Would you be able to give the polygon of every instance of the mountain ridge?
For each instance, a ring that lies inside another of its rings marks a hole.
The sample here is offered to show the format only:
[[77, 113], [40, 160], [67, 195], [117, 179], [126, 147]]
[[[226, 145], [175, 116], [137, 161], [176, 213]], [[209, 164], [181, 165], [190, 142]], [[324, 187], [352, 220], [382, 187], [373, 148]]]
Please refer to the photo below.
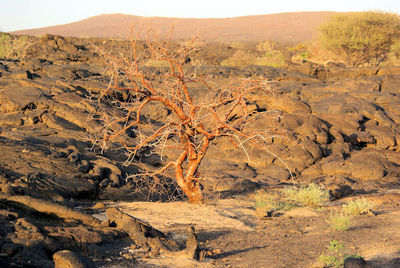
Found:
[[189, 39], [196, 35], [199, 36], [199, 40], [208, 41], [225, 41], [229, 42], [238, 41], [243, 41], [258, 42], [264, 40], [272, 40], [278, 42], [286, 42], [297, 43], [312, 39], [317, 32], [318, 26], [325, 21], [330, 16], [337, 12], [322, 11], [320, 12], [295, 12], [222, 18], [185, 18], [163, 17], [145, 17], [118, 13], [110, 14], [104, 14], [87, 18], [79, 21], [65, 24], [33, 29], [14, 31], [10, 33], [33, 35], [54, 34], [72, 37], [126, 38], [133, 24], [140, 28], [146, 28], [149, 26], [162, 36], [166, 36], [173, 26], [175, 28], [171, 37], [176, 40], [183, 39]]

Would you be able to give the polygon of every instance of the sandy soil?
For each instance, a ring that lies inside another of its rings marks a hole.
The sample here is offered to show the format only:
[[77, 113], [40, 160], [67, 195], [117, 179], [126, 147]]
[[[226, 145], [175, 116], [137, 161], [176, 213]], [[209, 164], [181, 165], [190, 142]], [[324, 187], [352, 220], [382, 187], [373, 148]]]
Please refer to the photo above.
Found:
[[[193, 205], [183, 202], [160, 203], [148, 202], [137, 202], [107, 203], [107, 207], [117, 207], [132, 216], [149, 223], [154, 227], [170, 235], [179, 240], [185, 240], [184, 227], [189, 225], [196, 226], [201, 248], [207, 252], [207, 258], [201, 262], [185, 259], [174, 259], [163, 256], [149, 260], [143, 260], [139, 263], [145, 267], [311, 267], [316, 264], [318, 258], [322, 253], [326, 253], [330, 241], [337, 240], [345, 245], [346, 253], [362, 255], [372, 267], [399, 267], [400, 263], [400, 213], [399, 200], [392, 199], [375, 207], [374, 211], [376, 215], [366, 215], [354, 216], [350, 230], [346, 231], [336, 231], [330, 228], [326, 221], [332, 209], [340, 209], [342, 202], [329, 202], [321, 209], [296, 208], [285, 212], [278, 216], [264, 220], [258, 218], [255, 213], [251, 196], [221, 200], [201, 205]], [[396, 191], [391, 191], [390, 196], [400, 193]], [[374, 200], [376, 195], [365, 196]], [[379, 199], [385, 200], [382, 194]], [[121, 262], [118, 267], [124, 267]]]

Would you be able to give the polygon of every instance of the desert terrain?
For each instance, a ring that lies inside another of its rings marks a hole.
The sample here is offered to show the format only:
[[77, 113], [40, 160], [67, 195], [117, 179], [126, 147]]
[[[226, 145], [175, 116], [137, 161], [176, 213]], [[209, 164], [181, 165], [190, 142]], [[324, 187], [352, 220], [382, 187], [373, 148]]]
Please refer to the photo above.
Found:
[[[172, 180], [166, 180], [162, 190], [155, 191], [146, 184], [140, 185], [130, 176], [140, 169], [135, 159], [127, 166], [125, 155], [119, 150], [103, 150], [93, 145], [93, 137], [100, 126], [93, 116], [94, 107], [89, 97], [98, 95], [108, 87], [108, 61], [96, 52], [100, 49], [129, 53], [129, 42], [95, 38], [68, 38], [52, 35], [31, 38], [32, 44], [17, 60], [0, 60], [0, 225], [0, 267], [294, 267], [325, 267], [318, 258], [323, 254], [329, 255], [330, 242], [339, 240], [347, 254], [362, 256], [366, 263], [359, 267], [400, 267], [400, 66], [347, 68], [332, 64], [325, 66], [312, 63], [290, 64], [281, 69], [265, 66], [236, 67], [215, 65], [234, 53], [232, 47], [220, 43], [200, 46], [185, 67], [185, 71], [207, 76], [214, 84], [223, 84], [233, 79], [257, 79], [269, 87], [268, 93], [255, 91], [247, 100], [258, 114], [247, 128], [276, 133], [268, 143], [268, 151], [249, 151], [251, 161], [227, 139], [212, 143], [200, 166], [205, 200], [204, 204], [189, 204]], [[317, 208], [298, 206], [280, 210], [273, 210], [261, 216], [256, 213], [255, 194], [260, 190], [272, 195], [286, 188], [311, 185], [317, 185], [329, 191], [329, 199]], [[334, 230], [327, 221], [334, 211], [340, 210], [343, 204], [363, 198], [375, 205], [368, 212], [354, 217], [347, 231]], [[167, 112], [156, 106], [144, 115], [162, 121]], [[147, 158], [144, 152], [142, 160], [149, 166], [157, 167], [163, 163], [159, 157]], [[148, 71], [162, 72], [162, 67], [148, 66]], [[334, 254], [345, 254], [336, 250]]]
[[170, 37], [175, 40], [187, 40], [197, 36], [203, 41], [233, 42], [237, 41], [256, 42], [267, 40], [273, 40], [277, 42], [288, 43], [297, 43], [312, 39], [316, 35], [318, 26], [325, 21], [336, 12], [294, 12], [286, 13], [228, 18], [215, 18], [207, 19], [185, 18], [145, 17], [121, 14], [104, 14], [68, 24], [34, 29], [21, 30], [13, 32], [13, 34], [41, 35], [46, 34], [51, 34], [73, 37], [127, 38], [132, 26], [146, 30], [150, 27], [162, 36], [168, 36], [172, 27], [175, 29]]

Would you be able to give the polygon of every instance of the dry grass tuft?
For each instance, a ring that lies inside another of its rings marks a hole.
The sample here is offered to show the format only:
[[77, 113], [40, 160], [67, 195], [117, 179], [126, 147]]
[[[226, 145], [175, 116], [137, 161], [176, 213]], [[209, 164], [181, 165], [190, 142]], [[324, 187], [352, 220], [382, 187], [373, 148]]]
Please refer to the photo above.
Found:
[[344, 231], [348, 230], [351, 226], [351, 222], [352, 216], [347, 214], [343, 212], [339, 212], [335, 211], [336, 212], [331, 212], [330, 216], [327, 221], [327, 222], [331, 227], [333, 229], [337, 231]]
[[372, 208], [374, 207], [374, 203], [368, 201], [366, 198], [363, 197], [358, 199], [353, 200], [342, 206], [342, 210], [345, 214], [352, 215], [359, 215], [366, 214], [370, 213]]
[[280, 202], [278, 201], [278, 197], [274, 195], [268, 193], [263, 190], [257, 190], [254, 197], [255, 201], [254, 207], [256, 212], [256, 215], [261, 218], [265, 217], [268, 213], [268, 212], [276, 210], [279, 208]]
[[323, 203], [329, 200], [329, 192], [323, 188], [313, 183], [312, 183], [306, 187], [303, 187], [299, 189], [295, 188], [288, 188], [283, 190], [283, 195], [286, 200], [294, 205], [300, 206], [304, 206], [313, 208], [322, 207]]

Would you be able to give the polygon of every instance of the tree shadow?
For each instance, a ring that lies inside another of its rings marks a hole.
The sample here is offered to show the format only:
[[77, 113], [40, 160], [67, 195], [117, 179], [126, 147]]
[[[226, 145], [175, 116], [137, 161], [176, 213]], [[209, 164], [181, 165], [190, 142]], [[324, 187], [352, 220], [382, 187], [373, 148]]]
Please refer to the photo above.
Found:
[[254, 246], [256, 247], [252, 247], [244, 249], [235, 250], [229, 251], [214, 255], [212, 258], [215, 259], [219, 259], [226, 258], [226, 257], [242, 253], [247, 252], [254, 250], [262, 249], [268, 247], [266, 246]]
[[248, 215], [250, 214], [243, 213], [239, 211], [234, 208], [224, 208], [225, 212], [221, 209], [216, 209], [216, 212], [220, 215], [224, 217], [234, 219], [242, 223], [246, 226], [251, 228], [255, 228], [257, 225], [252, 220], [252, 216]]
[[215, 240], [224, 235], [230, 233], [230, 231], [225, 230], [221, 230], [219, 231], [209, 231], [203, 232], [198, 233], [198, 241], [203, 242], [208, 240], [209, 241]]
[[400, 267], [400, 251], [396, 252], [398, 253], [387, 255], [388, 256], [383, 255], [375, 257], [372, 259], [367, 261], [367, 263], [373, 267], [388, 268], [393, 268]]

